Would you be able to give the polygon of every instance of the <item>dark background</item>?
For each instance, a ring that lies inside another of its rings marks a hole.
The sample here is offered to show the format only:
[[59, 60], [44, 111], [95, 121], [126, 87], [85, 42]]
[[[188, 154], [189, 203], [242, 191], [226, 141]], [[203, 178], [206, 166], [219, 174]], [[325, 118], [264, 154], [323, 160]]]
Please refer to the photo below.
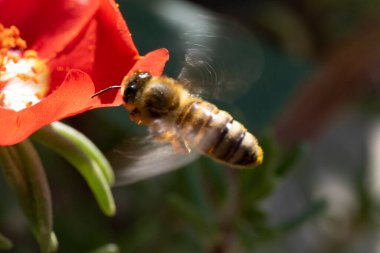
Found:
[[[226, 20], [227, 28], [221, 28], [223, 36], [239, 45], [232, 49], [237, 58], [226, 63], [221, 60], [227, 53], [215, 35], [216, 44], [207, 46], [212, 49], [217, 60], [213, 63], [216, 70], [223, 72], [223, 65], [236, 85], [227, 88], [243, 92], [236, 100], [223, 100], [210, 96], [212, 101], [230, 112], [258, 137], [265, 150], [265, 163], [255, 170], [246, 172], [233, 171], [206, 158], [202, 158], [183, 169], [113, 190], [118, 210], [115, 217], [107, 218], [102, 214], [84, 181], [68, 163], [50, 151], [38, 146], [43, 161], [46, 168], [53, 197], [55, 231], [60, 242], [60, 252], [88, 252], [107, 243], [116, 243], [122, 252], [211, 252], [301, 252], [379, 252], [379, 181], [376, 177], [379, 166], [378, 157], [378, 96], [380, 57], [380, 2], [376, 0], [356, 1], [352, 0], [214, 1], [130, 1], [118, 1], [141, 55], [163, 46], [169, 49], [171, 57], [164, 73], [175, 77], [182, 68], [186, 49], [186, 38], [182, 35], [195, 23], [203, 21], [198, 15]], [[65, 121], [86, 134], [111, 160], [120, 141], [146, 130], [133, 125], [123, 107], [94, 110]], [[16, 243], [13, 252], [36, 252], [37, 246], [17, 205], [15, 197], [0, 178], [0, 216], [0, 229]], [[233, 29], [227, 27], [233, 22], [237, 22], [246, 28]], [[246, 91], [239, 79], [250, 85]], [[240, 29], [247, 33], [242, 38], [238, 33]]]

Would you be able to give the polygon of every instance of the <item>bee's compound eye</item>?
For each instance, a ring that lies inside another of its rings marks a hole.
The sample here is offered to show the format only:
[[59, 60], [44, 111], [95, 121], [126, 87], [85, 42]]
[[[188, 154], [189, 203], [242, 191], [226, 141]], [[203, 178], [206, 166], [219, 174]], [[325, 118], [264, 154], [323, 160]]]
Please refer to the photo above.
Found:
[[138, 85], [137, 81], [132, 81], [126, 88], [124, 92], [123, 97], [124, 102], [129, 103], [133, 102], [138, 90]]
[[136, 73], [126, 80], [126, 87], [123, 94], [123, 99], [125, 103], [133, 103], [139, 91], [143, 90], [146, 84], [152, 77], [149, 73], [145, 72], [136, 72]]

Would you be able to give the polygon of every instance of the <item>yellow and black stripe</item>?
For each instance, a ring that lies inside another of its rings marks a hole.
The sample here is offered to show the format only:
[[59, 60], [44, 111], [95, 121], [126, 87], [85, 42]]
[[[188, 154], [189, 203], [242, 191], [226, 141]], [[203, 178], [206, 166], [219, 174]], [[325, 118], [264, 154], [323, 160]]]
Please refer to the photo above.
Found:
[[254, 136], [248, 132], [242, 124], [233, 119], [231, 115], [224, 111], [220, 110], [214, 105], [199, 98], [195, 98], [184, 107], [177, 120], [177, 126], [182, 135], [191, 146], [208, 155], [223, 162], [227, 163], [234, 167], [251, 167], [261, 164], [263, 156], [263, 152]]

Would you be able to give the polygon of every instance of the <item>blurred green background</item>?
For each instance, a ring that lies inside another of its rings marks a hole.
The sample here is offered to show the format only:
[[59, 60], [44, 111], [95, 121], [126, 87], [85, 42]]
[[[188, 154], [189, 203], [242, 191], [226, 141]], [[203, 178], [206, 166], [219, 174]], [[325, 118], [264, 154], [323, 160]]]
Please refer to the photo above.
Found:
[[[241, 95], [234, 101], [209, 98], [224, 109], [230, 112], [258, 137], [265, 151], [265, 164], [252, 171], [233, 171], [204, 157], [184, 168], [130, 185], [112, 189], [118, 206], [116, 217], [108, 218], [102, 214], [85, 182], [67, 162], [49, 150], [38, 146], [48, 176], [53, 198], [54, 216], [54, 228], [60, 243], [59, 252], [89, 252], [108, 243], [118, 244], [119, 252], [212, 253], [274, 252], [378, 252], [380, 248], [379, 204], [380, 136], [378, 119], [380, 72], [380, 0], [324, 0], [207, 1], [161, 0], [119, 0], [120, 9], [125, 17], [137, 47], [142, 55], [157, 48], [169, 48], [171, 58], [165, 70], [168, 75], [177, 76], [183, 66], [186, 49], [186, 32], [204, 24], [205, 20], [216, 15], [230, 23], [237, 22], [246, 28], [241, 38], [237, 30], [221, 28], [224, 37], [242, 42], [232, 52], [239, 56], [233, 62], [223, 63], [223, 48], [216, 35], [214, 45], [207, 45], [214, 51], [216, 71], [222, 71], [224, 65], [235, 83], [234, 90], [242, 89]], [[147, 129], [135, 127], [124, 108], [107, 108], [88, 112], [64, 121], [88, 136], [112, 160], [121, 142]], [[14, 196], [0, 176], [0, 230], [15, 242], [15, 248], [7, 252], [37, 252], [38, 247], [28, 228]], [[249, 83], [249, 90], [243, 90], [238, 78]], [[113, 249], [96, 252], [117, 252]]]

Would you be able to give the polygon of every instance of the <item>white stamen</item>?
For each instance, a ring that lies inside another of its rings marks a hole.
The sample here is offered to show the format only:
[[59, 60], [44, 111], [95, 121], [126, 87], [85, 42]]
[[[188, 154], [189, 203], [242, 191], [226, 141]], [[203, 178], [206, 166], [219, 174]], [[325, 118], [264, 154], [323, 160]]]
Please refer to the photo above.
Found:
[[[6, 84], [0, 92], [1, 106], [4, 108], [11, 109], [17, 111], [24, 109], [39, 102], [41, 98], [45, 95], [47, 87], [48, 77], [47, 68], [43, 67], [43, 71], [36, 73], [32, 70], [37, 68], [43, 64], [39, 58], [21, 58], [16, 62], [5, 58], [5, 71], [0, 73], [0, 83]], [[15, 55], [15, 52], [11, 53]]]

